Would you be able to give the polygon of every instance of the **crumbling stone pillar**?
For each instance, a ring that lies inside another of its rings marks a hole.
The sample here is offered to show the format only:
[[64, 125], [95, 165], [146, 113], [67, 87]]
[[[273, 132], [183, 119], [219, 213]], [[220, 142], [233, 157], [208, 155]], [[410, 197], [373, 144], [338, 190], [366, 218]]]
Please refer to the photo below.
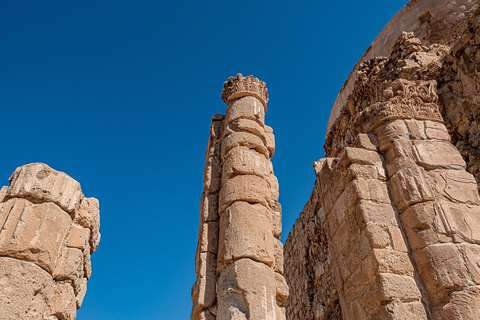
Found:
[[403, 227], [406, 233], [412, 256], [428, 296], [433, 320], [480, 319], [480, 201], [474, 177], [465, 170], [466, 165], [458, 150], [450, 143], [450, 139], [437, 106], [436, 81], [410, 81], [399, 78], [386, 89], [385, 94], [389, 100], [372, 105], [365, 113], [374, 116], [370, 121], [373, 125], [371, 131], [377, 135], [379, 148], [386, 161], [386, 168], [395, 205], [398, 209]]
[[[333, 263], [326, 266], [334, 268], [336, 285], [341, 307], [341, 316], [345, 319], [427, 319], [426, 311], [421, 302], [422, 298], [414, 276], [414, 268], [408, 255], [408, 250], [397, 217], [395, 207], [391, 205], [382, 158], [366, 133], [357, 137], [356, 147], [346, 147], [339, 159], [327, 158], [314, 164], [319, 184], [317, 188], [326, 226], [328, 243]], [[326, 301], [326, 306], [331, 302]]]
[[0, 196], [0, 318], [5, 319], [76, 319], [76, 309], [80, 308], [87, 289], [87, 281], [91, 275], [90, 255], [96, 250], [100, 239], [98, 201], [93, 198], [85, 198], [81, 190], [79, 183], [64, 173], [56, 171], [44, 164], [34, 163], [17, 168], [10, 179], [10, 186], [1, 188]]
[[[284, 303], [288, 295], [288, 288], [283, 277], [283, 246], [280, 241], [281, 227], [281, 208], [278, 202], [278, 185], [270, 160], [274, 152], [274, 139], [272, 129], [264, 124], [264, 120], [268, 96], [265, 84], [252, 76], [244, 77], [240, 73], [225, 83], [222, 98], [228, 105], [225, 117], [215, 116], [211, 131], [206, 163], [204, 191], [202, 198], [202, 214], [196, 262], [197, 281], [192, 291], [193, 303], [192, 319], [250, 319], [254, 320], [285, 319]], [[212, 294], [216, 282], [216, 297]], [[208, 205], [204, 204], [207, 198], [211, 200]], [[205, 212], [209, 212], [207, 219]], [[214, 265], [216, 255], [216, 269]]]

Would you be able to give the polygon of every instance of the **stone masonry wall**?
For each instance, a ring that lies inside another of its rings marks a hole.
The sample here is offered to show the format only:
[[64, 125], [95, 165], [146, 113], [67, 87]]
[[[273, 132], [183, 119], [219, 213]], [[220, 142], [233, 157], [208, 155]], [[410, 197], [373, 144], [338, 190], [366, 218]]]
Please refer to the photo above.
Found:
[[264, 124], [268, 96], [265, 84], [252, 76], [244, 77], [239, 74], [225, 83], [222, 98], [228, 106], [225, 116], [217, 115], [213, 117], [206, 157], [204, 177], [204, 189], [201, 202], [201, 215], [197, 251], [195, 260], [197, 279], [192, 289], [192, 319], [247, 319], [256, 320], [285, 319], [284, 304], [288, 295], [288, 288], [283, 277], [283, 246], [279, 239], [281, 234], [281, 207], [278, 202], [279, 190], [271, 161], [275, 148], [273, 130]]
[[17, 168], [10, 179], [10, 186], [0, 189], [0, 319], [75, 319], [77, 310], [82, 304], [87, 288], [87, 281], [91, 275], [90, 255], [96, 250], [100, 239], [98, 201], [93, 198], [85, 198], [78, 182], [61, 172], [56, 171], [44, 164], [34, 163]]
[[[320, 289], [312, 290], [308, 283], [321, 278], [320, 274], [333, 273], [343, 319], [425, 319], [444, 320], [480, 318], [480, 283], [479, 279], [480, 243], [476, 236], [480, 231], [480, 199], [474, 177], [467, 169], [476, 174], [477, 160], [474, 133], [477, 121], [469, 110], [476, 109], [469, 102], [475, 101], [477, 93], [471, 53], [476, 52], [473, 26], [456, 49], [443, 45], [423, 46], [413, 34], [403, 33], [397, 41], [390, 56], [367, 60], [360, 66], [355, 86], [346, 104], [328, 133], [325, 146], [327, 154], [337, 157], [321, 160], [314, 165], [317, 176], [316, 186], [307, 207], [309, 222], [304, 211], [294, 227], [286, 243], [285, 275], [292, 293], [286, 303], [288, 319], [330, 319], [322, 311], [332, 303]], [[474, 127], [469, 134], [460, 135], [462, 120]], [[303, 249], [323, 248], [323, 255], [306, 255]], [[437, 97], [437, 80], [441, 81], [442, 98]], [[457, 87], [463, 83], [463, 90], [444, 90], [448, 85]], [[312, 218], [320, 226], [315, 229], [309, 228]], [[315, 209], [308, 209], [315, 198]], [[308, 270], [322, 270], [316, 275]], [[449, 52], [464, 52], [455, 56]], [[477, 17], [470, 24], [476, 26]], [[299, 261], [291, 261], [300, 254]], [[442, 114], [449, 127], [448, 132]]]

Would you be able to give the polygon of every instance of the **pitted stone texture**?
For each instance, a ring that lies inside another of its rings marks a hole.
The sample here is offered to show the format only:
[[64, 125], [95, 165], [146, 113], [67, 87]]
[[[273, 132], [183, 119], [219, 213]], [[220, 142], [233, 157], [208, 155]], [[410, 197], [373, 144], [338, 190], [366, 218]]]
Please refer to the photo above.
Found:
[[10, 178], [10, 186], [7, 192], [7, 197], [13, 197], [32, 198], [43, 201], [47, 201], [53, 202], [69, 213], [71, 213], [78, 209], [83, 196], [79, 183], [64, 173], [57, 171], [42, 163], [34, 163], [17, 168]]
[[49, 303], [54, 291], [54, 283], [48, 273], [44, 270], [32, 263], [6, 257], [0, 257], [0, 318], [7, 319], [42, 319], [50, 314]]
[[[80, 307], [86, 294], [87, 280], [91, 274], [90, 255], [96, 250], [100, 238], [98, 200], [84, 197], [77, 182], [65, 174], [54, 170], [43, 164], [31, 164], [16, 169], [11, 179], [12, 185], [8, 188], [2, 188], [6, 194], [0, 203], [0, 256], [0, 294], [0, 317], [7, 315], [6, 319], [76, 319], [76, 309]], [[7, 283], [1, 284], [2, 278]]]
[[269, 210], [260, 204], [251, 204], [241, 201], [237, 201], [227, 208], [220, 220], [220, 228], [219, 251], [218, 257], [220, 265], [225, 265], [234, 259], [249, 258], [271, 265], [274, 263], [274, 239], [272, 231], [272, 227], [271, 214]]
[[260, 203], [268, 208], [271, 200], [271, 195], [270, 188], [266, 180], [254, 175], [239, 175], [225, 181], [225, 182], [220, 192], [219, 205], [220, 213], [224, 212], [227, 207], [236, 201], [244, 201], [252, 203]]
[[17, 198], [11, 198], [0, 205], [0, 222], [3, 227], [0, 231], [0, 255], [6, 255], [15, 258], [34, 262], [49, 272], [52, 273], [57, 263], [67, 236], [69, 232], [72, 221], [69, 215], [55, 204], [50, 202], [38, 204], [34, 204], [25, 199]]
[[236, 261], [229, 267], [222, 272], [218, 281], [217, 289], [217, 293], [221, 298], [222, 303], [218, 307], [217, 319], [238, 319], [233, 316], [238, 316], [240, 320], [242, 315], [246, 319], [268, 320], [275, 319], [276, 309], [276, 290], [275, 274], [272, 269], [262, 263], [253, 261], [249, 259], [241, 259]]

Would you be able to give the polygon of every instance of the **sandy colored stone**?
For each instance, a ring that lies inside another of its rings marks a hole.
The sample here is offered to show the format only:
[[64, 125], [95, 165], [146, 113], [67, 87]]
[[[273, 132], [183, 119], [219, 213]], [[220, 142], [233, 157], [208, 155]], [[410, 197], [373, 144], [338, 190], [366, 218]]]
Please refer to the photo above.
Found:
[[4, 319], [41, 319], [50, 315], [49, 308], [49, 302], [53, 294], [54, 288], [54, 283], [48, 273], [44, 270], [32, 263], [6, 257], [0, 257], [0, 307], [1, 313], [0, 317]]
[[225, 118], [224, 122], [227, 124], [237, 119], [250, 119], [256, 121], [263, 126], [264, 122], [265, 114], [265, 109], [263, 105], [257, 98], [250, 96], [246, 96], [232, 102], [229, 106], [226, 111]]
[[264, 138], [265, 134], [265, 129], [261, 124], [254, 120], [242, 118], [240, 118], [231, 122], [230, 121], [224, 131], [224, 138], [233, 132], [246, 132], [254, 134], [260, 137], [260, 138]]
[[34, 262], [49, 272], [53, 272], [70, 228], [72, 221], [69, 215], [55, 204], [50, 202], [38, 204], [34, 204], [25, 199], [13, 198], [1, 204], [0, 205], [0, 222], [3, 227], [0, 233], [0, 254]]
[[434, 199], [434, 194], [430, 183], [427, 179], [424, 169], [420, 167], [412, 167], [408, 168], [404, 168], [393, 175], [390, 181], [394, 192], [394, 196], [397, 203], [398, 209], [402, 212], [411, 205], [420, 202], [428, 201]]
[[79, 291], [76, 296], [76, 307], [78, 310], [81, 306], [85, 297], [87, 290], [87, 283], [88, 279], [87, 278], [83, 278], [81, 286]]
[[480, 205], [480, 200], [475, 179], [471, 174], [465, 171], [457, 170], [443, 170], [439, 171], [436, 170], [427, 172], [427, 178], [434, 191], [436, 197], [440, 199], [452, 202], [456, 202], [476, 205]]
[[214, 221], [218, 220], [219, 215], [218, 214], [218, 201], [219, 197], [217, 193], [206, 196], [205, 193], [202, 193], [200, 208], [200, 214], [201, 218], [200, 221], [202, 223], [207, 222]]
[[7, 194], [8, 188], [7, 186], [3, 186], [0, 190], [0, 202], [4, 202], [2, 201], [7, 200], [5, 198]]
[[218, 260], [220, 265], [225, 265], [234, 259], [249, 258], [271, 265], [274, 263], [274, 239], [272, 231], [271, 211], [260, 204], [252, 204], [241, 201], [237, 201], [227, 208], [220, 218], [220, 235]]
[[252, 149], [263, 155], [268, 158], [269, 154], [264, 142], [260, 137], [251, 133], [243, 132], [233, 132], [225, 137], [222, 142], [221, 151], [222, 156], [226, 156], [228, 152], [234, 148], [239, 147], [245, 147], [249, 149]]
[[272, 212], [272, 221], [273, 225], [272, 229], [274, 237], [278, 239], [280, 238], [282, 231], [282, 210], [281, 206], [278, 202], [274, 204]]
[[405, 124], [404, 120], [396, 120], [394, 121], [388, 122], [376, 129], [376, 136], [378, 137], [378, 141], [379, 147], [381, 152], [385, 152], [387, 150], [392, 147], [392, 143], [395, 139], [404, 138], [409, 138], [409, 132]]
[[409, 120], [405, 120], [405, 124], [408, 130], [410, 135], [410, 139], [415, 140], [419, 140], [426, 139], [424, 121], [417, 120], [411, 119], [407, 119]]
[[414, 256], [414, 260], [419, 270], [420, 275], [426, 288], [431, 300], [435, 303], [448, 300], [448, 293], [457, 290], [462, 287], [468, 286], [471, 282], [471, 278], [467, 269], [461, 258], [459, 250], [454, 244], [443, 244], [441, 245], [429, 246], [416, 252]]
[[442, 168], [462, 170], [466, 166], [465, 162], [456, 148], [448, 142], [438, 141], [414, 141], [412, 149], [412, 153], [418, 164], [429, 170]]
[[79, 183], [64, 173], [57, 171], [42, 163], [33, 163], [17, 168], [10, 178], [10, 186], [7, 193], [8, 197], [14, 197], [33, 198], [44, 201], [49, 201], [53, 202], [66, 211], [72, 213], [80, 207], [80, 203], [83, 197], [84, 197]]
[[197, 253], [196, 266], [198, 266], [196, 271], [197, 275], [197, 280], [192, 289], [192, 298], [194, 305], [192, 313], [198, 317], [202, 310], [211, 306], [216, 302], [216, 279], [217, 281], [216, 271], [217, 259], [215, 254], [207, 252]]
[[261, 177], [268, 177], [270, 174], [269, 162], [265, 155], [257, 152], [246, 147], [238, 147], [231, 150], [225, 157], [223, 164], [223, 172], [222, 179], [224, 180], [240, 174], [246, 174], [257, 175]]
[[289, 291], [288, 286], [284, 278], [281, 274], [277, 273], [275, 273], [276, 295], [277, 304], [281, 305], [279, 306], [284, 306], [289, 294]]
[[220, 191], [219, 202], [219, 212], [222, 214], [229, 205], [236, 201], [244, 201], [252, 203], [260, 203], [268, 208], [271, 199], [270, 188], [266, 180], [254, 175], [240, 175], [227, 180]]
[[355, 143], [356, 148], [360, 148], [373, 151], [378, 151], [378, 146], [377, 148], [378, 143], [377, 139], [375, 135], [371, 134], [359, 133], [356, 138]]
[[81, 203], [80, 209], [75, 216], [74, 223], [89, 229], [91, 230], [89, 242], [92, 254], [97, 249], [100, 241], [100, 231], [99, 233], [100, 224], [99, 203], [97, 199], [93, 198], [84, 198]]
[[351, 164], [351, 163], [355, 163], [365, 165], [377, 165], [382, 166], [382, 160], [378, 152], [359, 148], [354, 148], [348, 147], [345, 148], [340, 160], [342, 162], [347, 166]]
[[445, 320], [461, 320], [480, 319], [480, 290], [477, 288], [473, 288], [462, 291], [453, 293], [449, 303], [443, 307], [443, 316]]
[[86, 248], [90, 249], [89, 243], [90, 231], [89, 229], [80, 226], [76, 224], [72, 224], [71, 227], [67, 242], [68, 247], [81, 249], [82, 251], [86, 250]]
[[[229, 267], [222, 272], [218, 281], [217, 292], [220, 302], [218, 309], [217, 319], [236, 319], [227, 317], [232, 315], [232, 310], [237, 310], [238, 314], [248, 315], [248, 319], [268, 320], [273, 319], [276, 312], [276, 291], [275, 276], [273, 270], [263, 263], [253, 261], [249, 259], [242, 259], [235, 262]], [[225, 299], [229, 299], [228, 303], [224, 303]], [[262, 281], [257, 281], [257, 279], [262, 279]]]
[[72, 281], [76, 293], [80, 290], [82, 283], [84, 274], [84, 270], [83, 254], [81, 250], [74, 248], [65, 248], [60, 259], [58, 264], [54, 271], [53, 275], [54, 279], [59, 280], [63, 280], [68, 279]]
[[50, 305], [51, 314], [55, 315], [60, 319], [70, 320], [74, 320], [76, 317], [76, 300], [75, 296], [74, 291], [71, 285], [67, 283], [58, 283], [55, 288], [55, 289]]
[[450, 142], [450, 136], [444, 124], [438, 123], [439, 122], [428, 121], [424, 121], [425, 125], [425, 134], [428, 139], [442, 140]]
[[201, 252], [207, 252], [216, 253], [218, 248], [219, 228], [219, 222], [205, 222], [200, 225], [198, 234], [199, 236], [198, 243], [198, 247]]

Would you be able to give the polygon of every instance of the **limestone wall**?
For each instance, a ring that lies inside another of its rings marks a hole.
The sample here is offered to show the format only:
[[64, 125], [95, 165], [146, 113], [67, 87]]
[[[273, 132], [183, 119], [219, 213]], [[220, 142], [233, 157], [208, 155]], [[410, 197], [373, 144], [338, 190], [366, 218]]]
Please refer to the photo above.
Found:
[[0, 189], [0, 307], [2, 319], [75, 319], [77, 310], [82, 304], [87, 288], [87, 281], [91, 275], [90, 255], [97, 249], [100, 240], [98, 200], [91, 198], [85, 198], [81, 190], [79, 183], [64, 173], [56, 171], [44, 164], [34, 163], [17, 168], [10, 179], [10, 186]]

